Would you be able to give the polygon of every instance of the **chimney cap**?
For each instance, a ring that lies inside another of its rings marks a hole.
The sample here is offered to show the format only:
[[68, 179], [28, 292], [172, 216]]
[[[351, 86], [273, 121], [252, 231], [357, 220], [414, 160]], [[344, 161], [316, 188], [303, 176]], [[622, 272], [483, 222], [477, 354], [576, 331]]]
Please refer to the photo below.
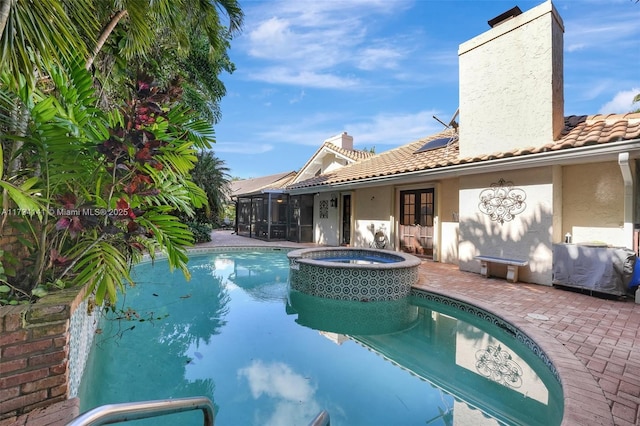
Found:
[[492, 28], [510, 19], [522, 14], [521, 9], [517, 6], [516, 6], [503, 13], [488, 21], [489, 26]]

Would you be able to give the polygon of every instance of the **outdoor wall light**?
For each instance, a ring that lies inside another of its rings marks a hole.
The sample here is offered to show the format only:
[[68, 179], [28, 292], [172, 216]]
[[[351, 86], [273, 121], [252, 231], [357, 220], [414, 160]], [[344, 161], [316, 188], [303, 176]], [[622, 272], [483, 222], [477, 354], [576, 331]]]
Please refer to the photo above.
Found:
[[338, 200], [334, 195], [330, 200], [330, 206], [336, 208], [338, 207]]

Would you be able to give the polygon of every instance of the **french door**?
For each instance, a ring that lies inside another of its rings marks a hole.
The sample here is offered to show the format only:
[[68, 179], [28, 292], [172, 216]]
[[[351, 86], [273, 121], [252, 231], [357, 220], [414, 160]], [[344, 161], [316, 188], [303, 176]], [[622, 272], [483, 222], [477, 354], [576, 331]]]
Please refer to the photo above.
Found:
[[400, 214], [399, 229], [400, 247], [402, 251], [415, 254], [420, 256], [433, 257], [434, 214], [435, 210], [434, 188], [427, 189], [409, 190], [400, 192]]
[[351, 241], [351, 194], [346, 194], [342, 196], [342, 222], [341, 245], [349, 245]]

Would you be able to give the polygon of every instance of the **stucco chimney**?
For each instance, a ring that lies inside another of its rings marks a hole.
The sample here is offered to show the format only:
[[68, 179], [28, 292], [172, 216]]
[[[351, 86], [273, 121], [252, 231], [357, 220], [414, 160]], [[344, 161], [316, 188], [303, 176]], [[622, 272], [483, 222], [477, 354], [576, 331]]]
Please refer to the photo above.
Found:
[[460, 156], [467, 157], [543, 145], [551, 142], [559, 136], [564, 124], [563, 71], [563, 21], [550, 0], [521, 14], [510, 14], [507, 19], [500, 22], [489, 21], [493, 27], [486, 32], [460, 45], [459, 49], [460, 137]]
[[347, 134], [347, 131], [340, 134], [327, 139], [323, 142], [329, 142], [340, 148], [347, 150], [353, 150], [353, 137]]

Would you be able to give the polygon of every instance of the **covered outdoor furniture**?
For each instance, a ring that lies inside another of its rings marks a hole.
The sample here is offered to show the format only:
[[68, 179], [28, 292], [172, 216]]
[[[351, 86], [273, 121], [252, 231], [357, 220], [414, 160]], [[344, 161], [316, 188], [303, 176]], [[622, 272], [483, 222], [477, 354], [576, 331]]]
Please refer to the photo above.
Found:
[[597, 292], [622, 296], [627, 293], [629, 282], [633, 273], [636, 257], [635, 253], [631, 249], [581, 244], [553, 244], [553, 271], [552, 284], [591, 290]]

